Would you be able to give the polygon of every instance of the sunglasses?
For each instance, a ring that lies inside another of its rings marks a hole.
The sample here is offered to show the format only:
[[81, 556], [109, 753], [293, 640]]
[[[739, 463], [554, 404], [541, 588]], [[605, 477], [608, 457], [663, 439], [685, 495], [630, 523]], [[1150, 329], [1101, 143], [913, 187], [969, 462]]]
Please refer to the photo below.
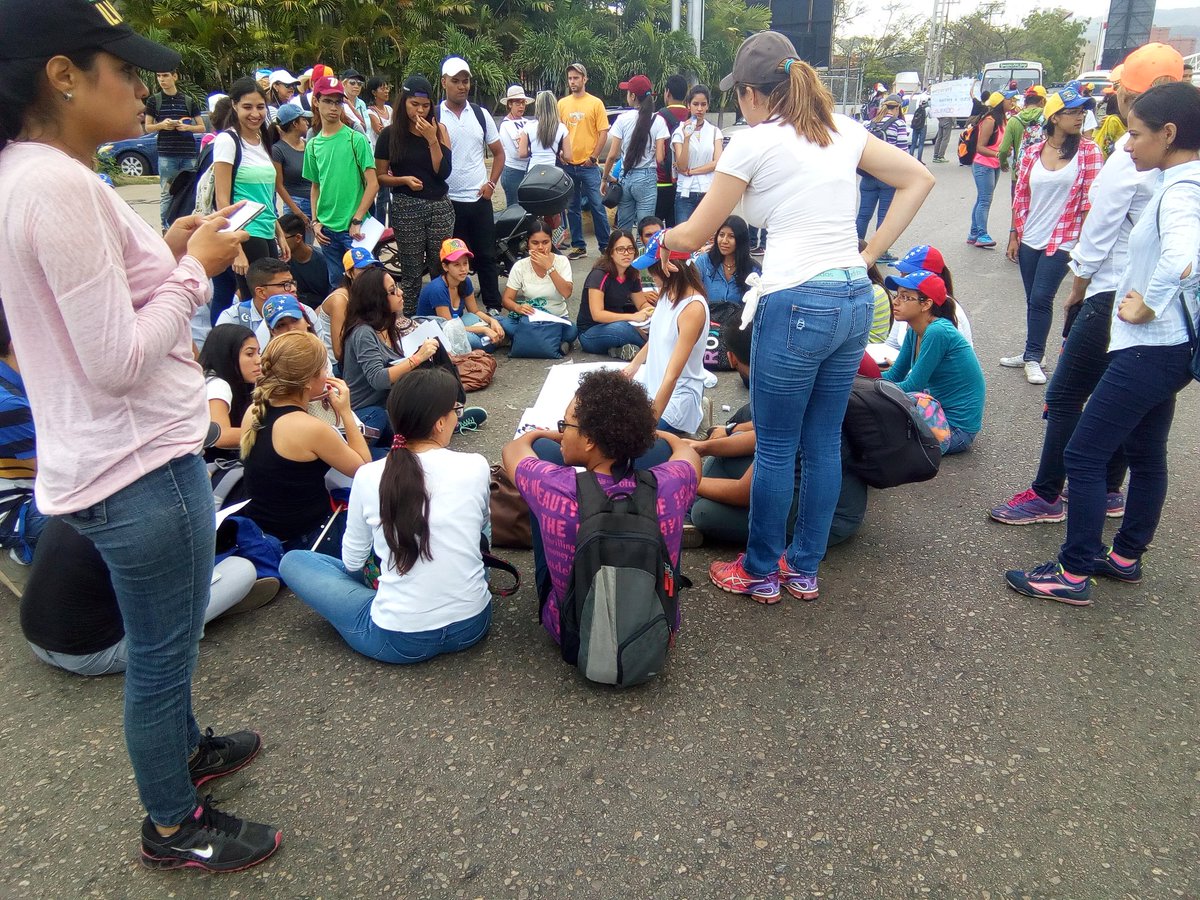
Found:
[[579, 427], [577, 424], [569, 423], [564, 420], [559, 420], [557, 423], [557, 429], [560, 434], [565, 434], [567, 428], [570, 427], [578, 429]]

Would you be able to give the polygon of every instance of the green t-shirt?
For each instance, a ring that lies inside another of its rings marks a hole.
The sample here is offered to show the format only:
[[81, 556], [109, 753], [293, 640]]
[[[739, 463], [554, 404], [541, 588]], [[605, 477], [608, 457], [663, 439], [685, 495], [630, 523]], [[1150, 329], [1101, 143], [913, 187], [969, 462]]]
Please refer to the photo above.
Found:
[[[241, 158], [232, 185], [231, 198], [233, 202], [248, 200], [261, 203], [267, 208], [244, 228], [249, 235], [270, 240], [275, 238], [276, 210], [275, 204], [276, 170], [265, 148], [242, 140]], [[234, 164], [237, 155], [235, 139], [229, 132], [222, 132], [213, 142], [213, 161]]]
[[365, 182], [365, 170], [374, 168], [373, 152], [366, 137], [344, 125], [331, 136], [320, 134], [308, 140], [305, 150], [302, 176], [317, 185], [319, 189], [318, 204], [313, 216], [323, 227], [336, 232], [346, 232], [363, 198]]

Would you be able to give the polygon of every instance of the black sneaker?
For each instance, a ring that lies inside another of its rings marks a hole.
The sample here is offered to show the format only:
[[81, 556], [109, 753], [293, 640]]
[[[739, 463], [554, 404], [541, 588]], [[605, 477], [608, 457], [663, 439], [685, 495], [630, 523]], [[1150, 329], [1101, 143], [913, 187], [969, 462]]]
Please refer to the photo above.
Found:
[[142, 863], [150, 868], [170, 869], [192, 867], [217, 872], [232, 872], [248, 868], [268, 858], [278, 849], [283, 834], [272, 826], [244, 821], [216, 810], [210, 794], [181, 825], [178, 831], [166, 837], [159, 834], [151, 819], [147, 816], [142, 827]]
[[584, 257], [588, 254], [586, 248], [582, 247], [573, 247], [566, 255], [568, 259], [573, 260], [579, 259]]
[[1142, 579], [1142, 569], [1140, 560], [1135, 560], [1127, 565], [1122, 565], [1112, 558], [1111, 549], [1106, 549], [1104, 553], [1094, 560], [1094, 575], [1120, 581], [1131, 584], [1139, 584]]
[[214, 736], [212, 728], [208, 728], [200, 740], [198, 751], [189, 763], [189, 774], [195, 786], [199, 787], [208, 781], [234, 773], [249, 764], [261, 750], [261, 736], [254, 731], [242, 731], [224, 736]]

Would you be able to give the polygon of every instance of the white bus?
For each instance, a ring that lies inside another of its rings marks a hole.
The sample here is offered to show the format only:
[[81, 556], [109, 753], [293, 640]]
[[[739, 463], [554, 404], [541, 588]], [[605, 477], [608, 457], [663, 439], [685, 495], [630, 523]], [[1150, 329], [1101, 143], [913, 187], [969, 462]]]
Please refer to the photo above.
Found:
[[1043, 83], [1043, 65], [1037, 61], [1014, 60], [1004, 60], [986, 64], [982, 72], [979, 97], [985, 100], [992, 92], [1007, 90], [1010, 83], [1016, 81], [1017, 88], [1022, 94], [1030, 87]]

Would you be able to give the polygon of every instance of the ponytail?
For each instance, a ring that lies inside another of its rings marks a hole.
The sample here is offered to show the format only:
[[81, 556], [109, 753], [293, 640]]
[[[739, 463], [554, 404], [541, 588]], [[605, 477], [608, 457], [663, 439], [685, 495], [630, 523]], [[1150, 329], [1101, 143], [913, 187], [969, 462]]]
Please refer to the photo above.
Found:
[[651, 125], [654, 112], [654, 102], [652, 94], [648, 93], [640, 100], [637, 122], [631, 135], [625, 152], [623, 164], [623, 170], [626, 174], [643, 162], [643, 158], [647, 152], [653, 157], [655, 153], [650, 140]]
[[792, 125], [800, 136], [821, 148], [832, 144], [831, 132], [835, 132], [833, 97], [812, 66], [802, 60], [790, 58], [780, 64], [779, 69], [783, 74], [783, 79], [776, 83], [753, 86], [768, 95], [769, 111], [768, 121], [783, 121]]
[[431, 560], [429, 516], [430, 500], [426, 486], [423, 467], [409, 446], [410, 441], [431, 439], [436, 422], [452, 411], [459, 398], [458, 380], [445, 368], [416, 369], [394, 384], [387, 398], [387, 413], [395, 438], [385, 460], [379, 491], [381, 528], [392, 557], [392, 566], [399, 575], [407, 574], [420, 559]]
[[243, 460], [247, 459], [255, 444], [258, 432], [263, 426], [270, 400], [278, 401], [302, 393], [311, 380], [326, 369], [327, 363], [326, 349], [319, 337], [307, 332], [290, 332], [271, 339], [261, 357], [261, 376], [252, 394], [248, 427], [243, 428], [240, 443], [240, 455]]
[[958, 326], [957, 313], [957, 307], [953, 297], [947, 295], [946, 299], [940, 306], [935, 303], [931, 305], [930, 310], [931, 315], [935, 318], [940, 318], [948, 320], [957, 328]]

